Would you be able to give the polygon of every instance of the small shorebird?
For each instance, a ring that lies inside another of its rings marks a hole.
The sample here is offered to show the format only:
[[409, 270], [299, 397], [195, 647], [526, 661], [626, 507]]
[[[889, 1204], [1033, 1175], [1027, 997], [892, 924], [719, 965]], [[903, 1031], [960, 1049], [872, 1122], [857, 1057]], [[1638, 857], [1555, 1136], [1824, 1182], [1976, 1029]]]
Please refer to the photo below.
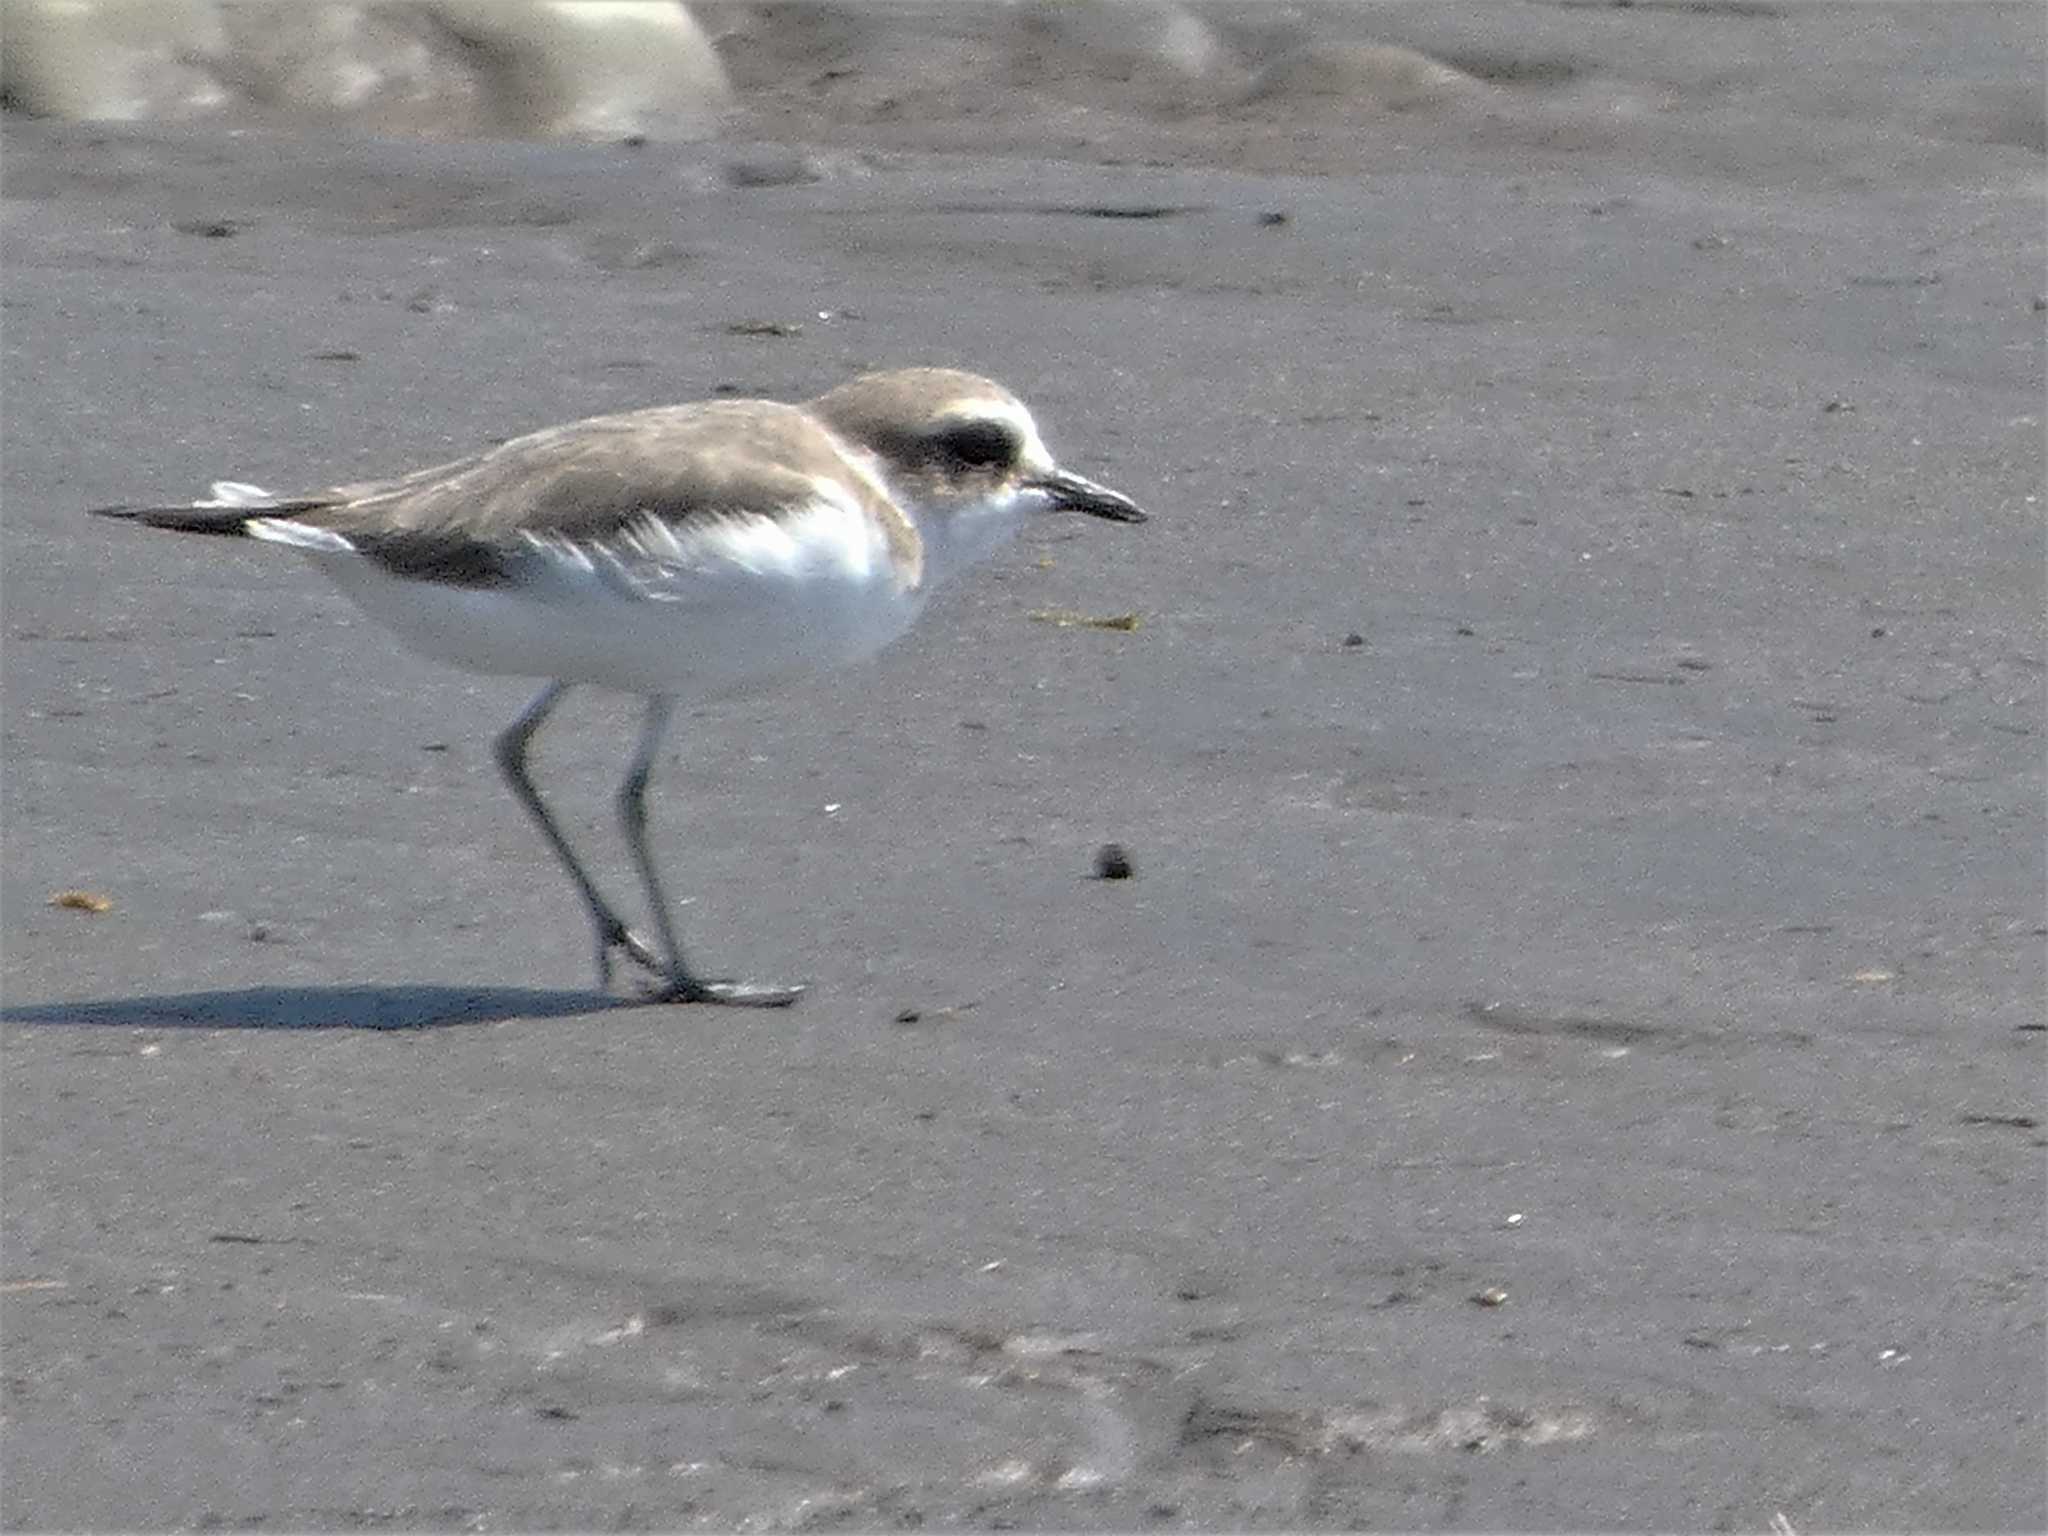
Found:
[[[652, 972], [658, 1000], [780, 1006], [803, 989], [706, 979], [685, 962], [646, 836], [645, 793], [658, 749], [678, 703], [750, 690], [869, 657], [910, 629], [935, 585], [993, 552], [1037, 512], [1067, 510], [1134, 524], [1146, 516], [1129, 498], [1057, 466], [1023, 402], [992, 380], [952, 369], [917, 368], [864, 374], [799, 407], [761, 399], [689, 403], [600, 416], [514, 438], [483, 454], [387, 479], [280, 497], [244, 483], [216, 482], [208, 499], [185, 506], [103, 507], [98, 514], [182, 532], [248, 536], [297, 549], [418, 652], [477, 672], [549, 679], [495, 745], [505, 779], [575, 883], [594, 928], [599, 986], [609, 986], [615, 950]], [[616, 800], [621, 824], [652, 913], [659, 949], [634, 932], [599, 891], [533, 785], [526, 763], [531, 742], [568, 689], [585, 683], [645, 696], [645, 720]]]

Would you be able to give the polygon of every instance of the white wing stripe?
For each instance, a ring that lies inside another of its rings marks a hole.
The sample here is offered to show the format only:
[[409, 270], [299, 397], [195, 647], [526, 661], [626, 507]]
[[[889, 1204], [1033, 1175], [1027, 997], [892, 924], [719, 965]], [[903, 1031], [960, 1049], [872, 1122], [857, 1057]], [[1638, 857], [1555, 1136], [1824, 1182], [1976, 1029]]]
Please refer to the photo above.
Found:
[[310, 553], [323, 554], [356, 554], [356, 548], [349, 540], [339, 534], [289, 519], [252, 517], [244, 525], [244, 531], [251, 537], [294, 547]]

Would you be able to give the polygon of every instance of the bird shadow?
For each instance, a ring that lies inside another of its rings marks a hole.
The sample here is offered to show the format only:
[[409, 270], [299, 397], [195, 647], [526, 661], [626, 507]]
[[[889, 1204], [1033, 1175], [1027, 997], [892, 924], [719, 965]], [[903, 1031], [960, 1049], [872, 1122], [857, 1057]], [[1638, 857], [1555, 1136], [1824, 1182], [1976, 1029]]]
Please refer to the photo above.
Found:
[[402, 984], [311, 987], [269, 987], [0, 1007], [0, 1022], [41, 1025], [98, 1025], [167, 1028], [300, 1030], [337, 1029], [411, 1030], [491, 1023], [516, 1018], [554, 1018], [635, 1006], [635, 1001], [600, 992], [491, 987], [473, 988]]

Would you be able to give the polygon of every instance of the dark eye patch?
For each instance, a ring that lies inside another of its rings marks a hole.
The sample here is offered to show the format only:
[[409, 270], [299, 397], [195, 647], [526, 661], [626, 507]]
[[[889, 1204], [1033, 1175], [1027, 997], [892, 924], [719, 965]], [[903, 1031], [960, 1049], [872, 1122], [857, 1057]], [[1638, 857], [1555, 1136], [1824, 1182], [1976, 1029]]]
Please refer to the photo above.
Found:
[[976, 419], [950, 423], [942, 429], [938, 439], [942, 451], [949, 457], [969, 467], [1006, 467], [1015, 461], [1021, 449], [1017, 435], [1008, 424], [992, 420]]

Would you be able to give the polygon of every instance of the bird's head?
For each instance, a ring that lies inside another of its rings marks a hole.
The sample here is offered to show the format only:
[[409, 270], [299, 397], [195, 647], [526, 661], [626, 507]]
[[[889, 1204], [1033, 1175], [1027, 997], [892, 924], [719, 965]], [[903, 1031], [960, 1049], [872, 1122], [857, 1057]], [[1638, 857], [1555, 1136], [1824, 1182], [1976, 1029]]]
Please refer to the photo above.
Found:
[[1126, 524], [1146, 521], [1146, 514], [1128, 497], [1059, 466], [1047, 449], [1030, 412], [1014, 394], [988, 378], [954, 369], [913, 368], [863, 374], [811, 402], [809, 409], [846, 442], [873, 455], [882, 476], [920, 528], [935, 575], [943, 577], [989, 554], [1037, 512], [1072, 511]]

